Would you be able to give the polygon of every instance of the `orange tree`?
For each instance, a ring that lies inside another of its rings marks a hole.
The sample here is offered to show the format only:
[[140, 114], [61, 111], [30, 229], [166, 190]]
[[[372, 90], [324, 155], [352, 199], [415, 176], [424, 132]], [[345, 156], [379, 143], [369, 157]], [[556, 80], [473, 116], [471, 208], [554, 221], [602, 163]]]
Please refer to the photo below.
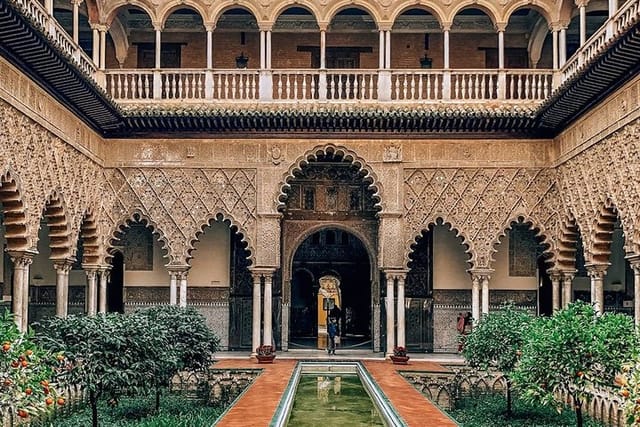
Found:
[[52, 381], [55, 371], [58, 367], [59, 363], [56, 357], [50, 352], [37, 345], [33, 342], [31, 333], [21, 333], [16, 326], [12, 315], [5, 311], [0, 320], [0, 407], [7, 406], [14, 408], [18, 417], [27, 419], [30, 415], [38, 415], [52, 409], [56, 403], [64, 404], [64, 399], [58, 393]]
[[153, 377], [158, 361], [173, 357], [169, 350], [166, 331], [159, 325], [152, 322], [146, 316], [111, 313], [94, 316], [70, 316], [66, 318], [52, 317], [39, 325], [37, 338], [39, 342], [55, 351], [63, 351], [68, 359], [68, 368], [64, 373], [64, 380], [71, 384], [79, 385], [87, 391], [92, 412], [92, 426], [98, 427], [98, 401], [103, 398], [107, 398], [116, 403], [119, 396], [150, 391], [154, 383]]
[[620, 387], [619, 392], [623, 399], [623, 410], [626, 421], [626, 425], [633, 427], [640, 427], [640, 356], [636, 353], [629, 359], [633, 359], [624, 365], [621, 373], [616, 378], [616, 382]]
[[525, 344], [522, 350], [522, 355], [514, 373], [514, 380], [526, 400], [555, 407], [559, 411], [565, 409], [566, 402], [559, 400], [557, 392], [561, 390], [567, 391], [571, 395], [576, 418], [576, 426], [583, 426], [583, 408], [590, 399], [589, 389], [594, 386], [612, 386], [615, 377], [630, 354], [636, 351], [638, 344], [632, 318], [622, 314], [609, 314], [597, 315], [592, 305], [578, 301], [557, 312], [551, 317], [542, 317], [535, 320], [525, 334]]
[[505, 305], [498, 310], [491, 312], [483, 316], [479, 323], [473, 328], [471, 333], [465, 337], [465, 344], [463, 350], [463, 355], [470, 366], [484, 370], [494, 368], [501, 372], [505, 381], [505, 389], [507, 405], [506, 416], [512, 416], [512, 382], [511, 375], [518, 361], [524, 342], [524, 333], [534, 318], [526, 312], [516, 308], [512, 305]]
[[139, 315], [146, 316], [153, 323], [165, 330], [167, 334], [167, 347], [162, 359], [155, 363], [153, 379], [155, 385], [156, 397], [155, 408], [159, 410], [161, 390], [168, 385], [172, 377], [180, 371], [197, 371], [206, 369], [211, 365], [214, 353], [219, 349], [219, 340], [207, 325], [204, 317], [195, 309], [191, 307], [185, 308], [174, 306], [158, 306], [139, 311]]

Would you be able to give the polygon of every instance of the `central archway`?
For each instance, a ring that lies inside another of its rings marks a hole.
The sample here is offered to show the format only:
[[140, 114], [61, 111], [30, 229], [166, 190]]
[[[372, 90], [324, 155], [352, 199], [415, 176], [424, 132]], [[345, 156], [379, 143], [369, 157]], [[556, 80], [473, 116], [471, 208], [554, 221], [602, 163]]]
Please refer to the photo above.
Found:
[[[328, 315], [338, 318], [338, 332], [341, 337], [341, 348], [371, 348], [371, 288], [371, 263], [368, 250], [360, 239], [344, 228], [327, 227], [315, 231], [303, 240], [296, 250], [292, 261], [291, 298], [289, 341], [290, 348], [326, 348], [324, 329]], [[336, 278], [338, 283], [337, 297], [331, 298], [331, 305], [324, 301], [320, 279], [328, 276]]]

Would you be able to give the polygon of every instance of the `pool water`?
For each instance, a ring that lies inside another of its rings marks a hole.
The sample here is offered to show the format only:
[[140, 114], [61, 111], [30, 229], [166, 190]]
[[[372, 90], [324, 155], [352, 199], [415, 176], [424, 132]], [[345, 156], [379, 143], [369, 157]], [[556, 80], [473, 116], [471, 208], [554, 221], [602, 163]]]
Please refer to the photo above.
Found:
[[310, 374], [301, 374], [287, 426], [384, 426], [385, 424], [357, 374], [326, 375]]

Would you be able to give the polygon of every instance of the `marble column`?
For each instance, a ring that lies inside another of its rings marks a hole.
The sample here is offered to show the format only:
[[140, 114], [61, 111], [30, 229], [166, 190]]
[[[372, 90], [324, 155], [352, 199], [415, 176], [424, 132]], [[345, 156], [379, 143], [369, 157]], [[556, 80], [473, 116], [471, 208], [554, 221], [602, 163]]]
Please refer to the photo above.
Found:
[[106, 313], [107, 309], [107, 288], [108, 280], [110, 273], [110, 267], [102, 267], [100, 270], [99, 299], [98, 297], [98, 313]]
[[85, 311], [87, 315], [92, 316], [96, 315], [97, 307], [97, 277], [98, 269], [85, 269], [87, 277], [87, 289], [85, 301]]
[[161, 39], [162, 27], [160, 26], [154, 26], [155, 34], [155, 68], [160, 70], [161, 66]]
[[252, 327], [252, 355], [255, 356], [256, 350], [260, 345], [261, 341], [261, 283], [262, 275], [254, 272], [253, 277], [253, 282]]
[[563, 67], [565, 65], [566, 61], [566, 56], [567, 52], [566, 47], [566, 28], [562, 28], [560, 29], [559, 38], [559, 67]]
[[637, 328], [640, 326], [640, 255], [633, 255], [627, 257], [634, 274], [634, 322]]
[[552, 286], [552, 309], [554, 312], [560, 309], [560, 287], [561, 275], [557, 272], [550, 272], [550, 278]]
[[591, 279], [591, 302], [594, 306], [595, 309], [598, 314], [602, 314], [604, 311], [604, 287], [603, 280], [609, 265], [607, 264], [590, 264], [586, 266], [588, 274]]
[[72, 0], [72, 34], [73, 40], [77, 45], [79, 42], [79, 6], [83, 0]]
[[386, 277], [386, 298], [385, 302], [386, 308], [386, 355], [389, 356], [393, 354], [393, 349], [395, 345], [395, 336], [394, 331], [395, 327], [394, 310], [394, 282], [395, 276], [387, 272]]
[[260, 69], [265, 69], [266, 67], [266, 31], [262, 30], [260, 32]]
[[405, 336], [405, 278], [405, 274], [399, 274], [397, 280], [397, 346], [406, 347]]
[[385, 67], [385, 31], [381, 30], [379, 32], [379, 69], [384, 69]]
[[489, 292], [489, 282], [490, 276], [486, 275], [481, 275], [482, 298], [482, 314], [488, 314], [490, 305]]
[[105, 70], [106, 66], [106, 40], [107, 26], [100, 26], [99, 31], [100, 38], [99, 59], [99, 70]]
[[[14, 265], [13, 272], [13, 284], [12, 307], [15, 322], [18, 328], [22, 331], [26, 331], [28, 322], [28, 306], [29, 302], [28, 297], [28, 279], [25, 282], [25, 274], [28, 278], [29, 266], [32, 262], [33, 255], [32, 253], [20, 251], [21, 252], [8, 252]], [[25, 287], [27, 291], [27, 297], [25, 300]]]
[[326, 67], [326, 29], [321, 29], [320, 32], [320, 69], [325, 69]]
[[206, 69], [213, 69], [213, 26], [206, 26], [206, 44], [207, 48], [206, 57]]
[[553, 27], [552, 32], [552, 52], [553, 60], [552, 58], [553, 66], [553, 70], [558, 70], [559, 66], [559, 45], [558, 47], [559, 39], [559, 31]]
[[473, 321], [477, 323], [480, 319], [480, 277], [473, 275], [472, 278], [472, 293], [471, 297], [472, 303], [472, 313]]
[[502, 27], [497, 30], [498, 36], [498, 68], [500, 69], [504, 69], [505, 50], [504, 45], [504, 35], [505, 29], [506, 28]]
[[56, 271], [56, 316], [64, 318], [68, 316], [68, 286], [69, 274], [71, 267], [71, 262], [65, 261], [58, 262], [54, 262], [54, 268]]
[[187, 279], [188, 271], [181, 271], [178, 276], [180, 281], [179, 296], [179, 306], [182, 307], [186, 307], [187, 305]]
[[169, 271], [170, 278], [169, 295], [169, 304], [172, 305], [177, 305], [177, 277], [178, 273], [174, 271]]
[[573, 294], [572, 285], [573, 279], [575, 272], [571, 272], [564, 271], [562, 274], [562, 307], [565, 308], [572, 302], [572, 292]]
[[586, 40], [586, 6], [585, 4], [581, 4], [580, 6], [579, 4], [580, 26], [580, 47], [581, 47], [585, 44]]
[[273, 281], [271, 273], [264, 273], [264, 298], [263, 321], [263, 345], [272, 345], [272, 283]]
[[443, 26], [443, 51], [444, 58], [443, 56], [444, 69], [449, 69], [450, 67], [450, 25], [448, 26]]

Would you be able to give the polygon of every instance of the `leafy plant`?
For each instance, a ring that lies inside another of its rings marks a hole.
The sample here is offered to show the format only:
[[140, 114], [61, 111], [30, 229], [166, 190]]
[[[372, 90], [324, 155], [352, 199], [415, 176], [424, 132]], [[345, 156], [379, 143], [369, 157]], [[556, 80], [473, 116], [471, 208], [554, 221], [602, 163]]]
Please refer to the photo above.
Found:
[[592, 306], [579, 301], [556, 313], [550, 318], [537, 318], [527, 330], [521, 359], [514, 374], [514, 380], [523, 392], [523, 397], [531, 401], [555, 407], [560, 413], [565, 407], [565, 402], [559, 400], [557, 392], [564, 389], [571, 395], [576, 418], [576, 424], [580, 427], [584, 424], [582, 409], [590, 397], [589, 389], [594, 386], [609, 386], [613, 383], [615, 375], [621, 368], [628, 355], [637, 352], [638, 342], [632, 319], [628, 316], [620, 314], [611, 314], [597, 315]]
[[92, 412], [92, 426], [98, 427], [98, 400], [106, 396], [115, 404], [121, 395], [147, 391], [155, 384], [153, 377], [158, 361], [163, 357], [168, 346], [167, 335], [162, 327], [151, 322], [147, 317], [139, 315], [123, 315], [115, 313], [94, 316], [70, 316], [66, 318], [53, 317], [41, 324], [37, 338], [45, 346], [59, 352], [64, 352], [69, 361], [68, 369], [64, 374], [64, 380], [72, 384], [79, 385], [87, 391]]
[[524, 344], [525, 332], [534, 318], [526, 312], [516, 308], [512, 305], [504, 305], [499, 310], [491, 312], [482, 317], [481, 321], [473, 328], [470, 334], [466, 336], [463, 355], [470, 366], [484, 370], [495, 368], [502, 373], [505, 381], [506, 405], [506, 416], [512, 416], [512, 374], [522, 352], [521, 350]]
[[52, 410], [56, 403], [64, 404], [64, 398], [59, 396], [52, 378], [60, 363], [54, 355], [34, 343], [32, 333], [22, 333], [18, 330], [13, 317], [9, 312], [5, 311], [0, 320], [0, 407], [12, 407], [17, 409], [16, 415], [21, 418], [25, 418]]
[[151, 322], [164, 330], [167, 340], [167, 345], [159, 360], [155, 361], [153, 378], [156, 394], [156, 411], [160, 406], [160, 397], [162, 388], [168, 386], [171, 379], [177, 372], [183, 370], [196, 371], [206, 369], [211, 365], [214, 353], [219, 349], [219, 339], [206, 324], [205, 318], [193, 307], [185, 308], [175, 306], [159, 306], [139, 311], [138, 315], [145, 316]]

